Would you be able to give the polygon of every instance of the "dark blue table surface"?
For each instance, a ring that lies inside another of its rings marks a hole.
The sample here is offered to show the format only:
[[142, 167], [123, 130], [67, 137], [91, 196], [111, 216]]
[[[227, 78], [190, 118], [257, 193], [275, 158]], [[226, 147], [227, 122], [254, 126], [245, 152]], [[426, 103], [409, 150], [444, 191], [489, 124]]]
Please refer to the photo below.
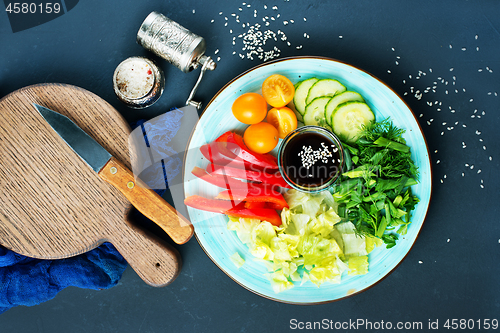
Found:
[[[146, 110], [136, 111], [123, 106], [114, 96], [111, 81], [114, 68], [129, 55], [151, 55], [135, 42], [136, 31], [147, 14], [156, 9], [207, 40], [207, 54], [218, 62], [217, 70], [206, 75], [195, 97], [207, 103], [231, 78], [263, 61], [247, 59], [239, 34], [249, 29], [246, 25], [261, 24], [261, 30], [282, 31], [290, 42], [269, 40], [268, 46], [278, 48], [280, 58], [301, 55], [327, 56], [350, 63], [377, 76], [402, 96], [415, 113], [423, 129], [431, 152], [434, 180], [431, 206], [419, 237], [409, 254], [396, 270], [375, 286], [353, 297], [329, 304], [309, 306], [287, 305], [262, 298], [241, 287], [222, 272], [207, 256], [194, 238], [185, 245], [176, 246], [185, 262], [180, 276], [166, 288], [149, 287], [128, 267], [118, 286], [104, 292], [67, 288], [54, 299], [38, 306], [13, 308], [0, 316], [0, 332], [282, 332], [294, 329], [294, 324], [326, 320], [341, 323], [360, 320], [374, 322], [421, 322], [424, 327], [397, 331], [427, 331], [429, 323], [439, 320], [440, 332], [448, 319], [474, 319], [476, 332], [479, 323], [500, 318], [500, 183], [499, 170], [500, 82], [500, 2], [456, 0], [424, 1], [349, 1], [345, 0], [277, 1], [151, 1], [83, 0], [60, 17], [36, 27], [13, 33], [6, 12], [0, 13], [0, 98], [24, 86], [46, 82], [60, 82], [79, 86], [97, 94], [110, 103], [129, 121], [152, 118], [175, 106], [183, 105], [198, 75], [198, 71], [185, 74], [165, 61], [159, 61], [167, 77], [165, 91], [159, 102]], [[338, 331], [378, 331], [361, 326], [356, 330], [352, 327]]]

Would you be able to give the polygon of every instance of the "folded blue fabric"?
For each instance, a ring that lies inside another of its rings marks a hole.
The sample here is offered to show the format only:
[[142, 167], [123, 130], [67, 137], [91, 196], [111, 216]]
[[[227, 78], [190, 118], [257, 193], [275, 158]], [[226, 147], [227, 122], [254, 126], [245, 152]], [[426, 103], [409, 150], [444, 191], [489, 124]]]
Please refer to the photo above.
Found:
[[125, 261], [111, 243], [105, 243], [97, 248], [88, 252], [71, 258], [56, 260], [46, 260], [29, 258], [6, 249], [0, 246], [0, 313], [18, 305], [32, 306], [51, 299], [61, 290], [69, 286], [98, 290], [109, 288], [116, 285], [127, 265]]
[[[116, 285], [120, 279], [127, 265], [124, 259], [111, 243], [105, 243], [97, 248], [86, 253], [69, 258], [56, 260], [47, 260], [30, 258], [13, 252], [0, 245], [0, 314], [17, 305], [33, 306], [54, 298], [58, 292], [69, 286], [74, 286], [87, 289], [97, 290], [110, 288]], [[148, 147], [154, 146], [150, 143], [168, 143], [176, 134], [179, 122], [175, 121], [148, 127], [150, 135], [149, 141], [144, 129], [144, 120], [131, 124], [131, 128], [142, 127]], [[156, 173], [162, 178], [161, 183], [168, 184], [167, 177], [175, 177], [180, 171], [180, 166], [161, 162], [162, 170]], [[151, 222], [136, 211], [139, 219], [144, 223]], [[161, 196], [165, 189], [155, 191]], [[161, 140], [152, 138], [160, 135], [162, 136]], [[183, 118], [181, 113], [178, 119]]]

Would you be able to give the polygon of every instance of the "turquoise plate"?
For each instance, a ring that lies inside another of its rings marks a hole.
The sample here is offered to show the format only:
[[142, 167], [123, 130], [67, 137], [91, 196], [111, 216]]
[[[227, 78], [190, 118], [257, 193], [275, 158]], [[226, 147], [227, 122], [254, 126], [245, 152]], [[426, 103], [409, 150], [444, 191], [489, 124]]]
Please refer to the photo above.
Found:
[[[385, 84], [370, 74], [345, 63], [327, 58], [313, 57], [295, 57], [271, 61], [248, 70], [234, 79], [221, 89], [207, 106], [192, 135], [186, 156], [184, 175], [184, 188], [186, 196], [196, 194], [211, 198], [215, 197], [221, 189], [197, 179], [190, 173], [194, 166], [205, 167], [208, 162], [202, 156], [197, 148], [206, 143], [214, 140], [223, 133], [229, 130], [243, 132], [247, 126], [238, 122], [231, 113], [231, 106], [236, 97], [245, 92], [260, 92], [263, 80], [273, 74], [283, 74], [294, 83], [312, 77], [337, 79], [349, 89], [361, 94], [375, 113], [378, 120], [390, 117], [395, 125], [406, 130], [404, 137], [411, 148], [413, 158], [420, 170], [420, 183], [414, 186], [413, 190], [420, 200], [415, 209], [412, 221], [405, 236], [400, 239], [395, 247], [388, 250], [384, 246], [376, 248], [369, 256], [369, 273], [362, 276], [343, 276], [340, 284], [324, 284], [319, 288], [310, 282], [304, 283], [301, 287], [298, 283], [292, 289], [279, 293], [275, 293], [265, 275], [266, 269], [264, 263], [254, 260], [247, 247], [240, 242], [234, 231], [230, 231], [226, 229], [227, 217], [223, 215], [201, 211], [188, 207], [188, 212], [195, 229], [195, 236], [203, 249], [219, 268], [240, 285], [257, 294], [270, 299], [286, 303], [307, 304], [330, 302], [358, 293], [374, 285], [390, 273], [406, 256], [416, 240], [427, 213], [431, 195], [431, 168], [428, 148], [421, 129], [413, 113], [401, 98]], [[238, 270], [230, 258], [237, 251], [245, 260], [245, 264]]]

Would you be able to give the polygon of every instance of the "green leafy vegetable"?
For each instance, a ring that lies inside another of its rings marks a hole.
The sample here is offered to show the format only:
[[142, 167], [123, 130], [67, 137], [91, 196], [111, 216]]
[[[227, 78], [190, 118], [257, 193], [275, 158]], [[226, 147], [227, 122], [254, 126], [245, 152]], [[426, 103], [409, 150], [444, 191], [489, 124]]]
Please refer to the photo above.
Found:
[[350, 169], [344, 172], [340, 180], [332, 190], [334, 199], [339, 205], [339, 215], [343, 221], [352, 221], [358, 234], [376, 237], [382, 240], [388, 248], [395, 246], [399, 235], [405, 235], [411, 220], [411, 213], [418, 201], [417, 197], [412, 194], [411, 186], [418, 184], [418, 168], [412, 160], [410, 148], [403, 137], [404, 130], [395, 127], [388, 118], [380, 122], [375, 122], [363, 127], [361, 137], [354, 143], [344, 146], [349, 156]]

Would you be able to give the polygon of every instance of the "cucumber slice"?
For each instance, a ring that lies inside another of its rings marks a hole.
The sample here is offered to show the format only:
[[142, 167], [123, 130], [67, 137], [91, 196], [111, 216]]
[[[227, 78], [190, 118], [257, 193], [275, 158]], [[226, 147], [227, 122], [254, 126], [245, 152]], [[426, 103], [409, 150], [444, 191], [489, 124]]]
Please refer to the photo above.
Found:
[[310, 88], [306, 100], [306, 105], [312, 102], [312, 100], [318, 97], [323, 96], [333, 96], [337, 94], [346, 90], [346, 87], [336, 80], [332, 79], [322, 79], [315, 82]]
[[343, 140], [347, 142], [355, 142], [361, 135], [361, 125], [367, 125], [371, 122], [375, 121], [375, 115], [366, 103], [351, 101], [352, 102], [347, 102], [340, 105], [334, 110], [331, 118], [332, 120], [332, 126], [334, 133], [338, 135]]
[[298, 121], [303, 123], [304, 119], [303, 121], [303, 116], [296, 110], [295, 109], [293, 110], [296, 116]]
[[316, 98], [310, 103], [306, 106], [304, 116], [304, 125], [313, 125], [325, 127], [325, 125], [328, 126], [324, 117], [325, 107], [332, 97], [326, 96], [322, 96]]
[[315, 78], [311, 78], [298, 82], [295, 87], [295, 92], [293, 101], [295, 106], [296, 111], [302, 115], [300, 116], [303, 116], [305, 111], [306, 103], [306, 99], [308, 95], [309, 91], [309, 90], [313, 84], [317, 82], [320, 79]]
[[296, 109], [294, 104], [292, 103], [290, 103], [286, 106], [288, 107], [293, 111], [296, 116], [298, 121], [301, 122], [303, 122], [303, 118], [302, 114], [299, 113]]
[[343, 92], [338, 94], [333, 97], [326, 106], [325, 109], [325, 118], [327, 123], [332, 127], [332, 123], [331, 118], [333, 112], [339, 105], [349, 101], [357, 101], [364, 102], [364, 100], [362, 96], [358, 93], [353, 91], [345, 91]]

